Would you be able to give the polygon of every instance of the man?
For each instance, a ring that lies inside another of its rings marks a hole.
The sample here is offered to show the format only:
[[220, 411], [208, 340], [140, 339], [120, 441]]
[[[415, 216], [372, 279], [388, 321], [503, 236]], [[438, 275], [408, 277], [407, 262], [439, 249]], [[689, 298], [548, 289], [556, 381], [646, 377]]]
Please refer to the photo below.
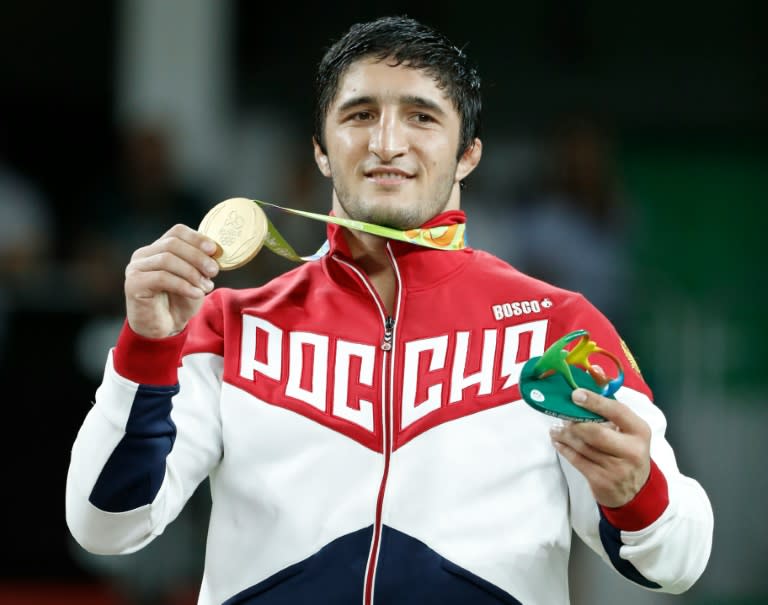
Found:
[[[155, 242], [135, 252], [126, 271], [127, 322], [108, 361], [104, 381], [74, 445], [67, 488], [67, 520], [72, 533], [87, 550], [108, 553], [132, 552], [152, 540], [177, 514], [198, 484], [209, 475], [213, 501], [200, 603], [518, 603], [547, 605], [568, 603], [567, 568], [571, 529], [629, 580], [653, 590], [682, 593], [703, 572], [711, 548], [712, 512], [706, 495], [697, 482], [680, 474], [664, 434], [665, 420], [609, 322], [580, 296], [527, 277], [491, 255], [467, 248], [457, 251], [431, 249], [330, 225], [330, 252], [254, 290], [213, 290], [215, 242], [180, 224]], [[319, 67], [314, 157], [321, 172], [333, 181], [333, 215], [404, 229], [463, 225], [460, 184], [480, 162], [480, 85], [464, 54], [433, 30], [407, 18], [386, 18], [355, 26], [327, 52]], [[625, 363], [628, 373], [616, 401], [578, 389], [573, 399], [611, 422], [563, 425], [521, 402], [518, 381], [522, 364], [565, 334], [580, 327]]]

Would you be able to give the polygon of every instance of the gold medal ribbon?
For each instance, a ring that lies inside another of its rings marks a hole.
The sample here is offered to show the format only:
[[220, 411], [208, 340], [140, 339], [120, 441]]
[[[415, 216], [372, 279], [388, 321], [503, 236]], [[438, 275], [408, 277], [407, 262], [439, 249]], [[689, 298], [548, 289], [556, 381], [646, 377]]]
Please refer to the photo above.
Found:
[[[418, 228], [405, 231], [356, 220], [337, 217], [283, 207], [276, 204], [257, 200], [250, 200], [261, 206], [272, 207], [288, 213], [323, 222], [335, 224], [348, 228], [395, 240], [431, 248], [443, 250], [459, 250], [465, 247], [464, 235], [465, 231], [465, 225], [461, 223], [445, 226], [438, 226], [430, 228]], [[307, 257], [299, 256], [267, 218], [268, 228], [265, 245], [275, 253], [295, 261], [316, 260], [318, 253]]]
[[335, 224], [352, 229], [395, 240], [435, 249], [453, 251], [465, 248], [465, 225], [461, 223], [437, 227], [401, 230], [360, 221], [288, 208], [264, 201], [244, 198], [231, 198], [220, 203], [209, 211], [198, 229], [219, 243], [223, 253], [217, 259], [222, 269], [233, 269], [243, 265], [252, 259], [264, 244], [276, 254], [296, 262], [317, 260], [328, 252], [329, 246], [327, 240], [315, 254], [301, 257], [279, 232], [260, 207], [269, 207], [314, 220]]

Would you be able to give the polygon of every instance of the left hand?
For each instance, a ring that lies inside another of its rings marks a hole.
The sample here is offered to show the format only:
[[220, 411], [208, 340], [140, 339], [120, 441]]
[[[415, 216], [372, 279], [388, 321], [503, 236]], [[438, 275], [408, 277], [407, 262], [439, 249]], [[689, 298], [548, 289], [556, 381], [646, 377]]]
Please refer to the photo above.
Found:
[[650, 472], [650, 452], [651, 430], [648, 424], [627, 406], [617, 401], [580, 388], [573, 391], [572, 400], [579, 405], [606, 418], [607, 422], [567, 422], [554, 425], [549, 433], [556, 449], [587, 479], [596, 500], [601, 505], [612, 508], [621, 506], [633, 499], [648, 479]]

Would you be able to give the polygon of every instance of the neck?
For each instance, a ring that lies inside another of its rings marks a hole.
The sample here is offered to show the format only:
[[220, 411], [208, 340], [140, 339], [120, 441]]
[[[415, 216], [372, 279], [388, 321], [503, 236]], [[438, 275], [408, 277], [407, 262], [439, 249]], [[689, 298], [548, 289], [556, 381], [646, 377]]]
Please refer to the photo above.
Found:
[[392, 316], [396, 291], [396, 279], [393, 267], [388, 256], [386, 248], [387, 239], [366, 233], [345, 229], [343, 232], [353, 258], [358, 266], [364, 271], [372, 285], [377, 292], [388, 314]]
[[372, 268], [378, 265], [389, 265], [386, 247], [387, 239], [364, 232], [344, 228], [343, 233], [352, 257], [361, 267], [366, 268], [369, 264]]

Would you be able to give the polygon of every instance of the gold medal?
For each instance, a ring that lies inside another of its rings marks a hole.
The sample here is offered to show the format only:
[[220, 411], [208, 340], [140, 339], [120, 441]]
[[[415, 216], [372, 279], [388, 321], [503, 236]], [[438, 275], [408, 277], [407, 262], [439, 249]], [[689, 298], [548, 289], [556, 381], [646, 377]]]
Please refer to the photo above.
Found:
[[214, 257], [222, 270], [229, 270], [238, 268], [244, 265], [254, 258], [260, 250], [266, 237], [268, 228], [266, 215], [259, 205], [246, 198], [230, 198], [214, 206], [204, 217], [199, 227], [198, 231], [211, 238], [219, 245], [220, 251]]
[[404, 231], [361, 221], [287, 208], [267, 202], [242, 198], [230, 198], [213, 207], [203, 219], [198, 230], [218, 243], [219, 249], [214, 256], [222, 270], [234, 269], [244, 265], [254, 258], [264, 244], [277, 255], [296, 262], [313, 261], [323, 257], [330, 250], [327, 240], [314, 255], [300, 257], [269, 220], [261, 206], [272, 207], [288, 213], [368, 233], [389, 239], [440, 250], [461, 250], [465, 248], [464, 223]]

